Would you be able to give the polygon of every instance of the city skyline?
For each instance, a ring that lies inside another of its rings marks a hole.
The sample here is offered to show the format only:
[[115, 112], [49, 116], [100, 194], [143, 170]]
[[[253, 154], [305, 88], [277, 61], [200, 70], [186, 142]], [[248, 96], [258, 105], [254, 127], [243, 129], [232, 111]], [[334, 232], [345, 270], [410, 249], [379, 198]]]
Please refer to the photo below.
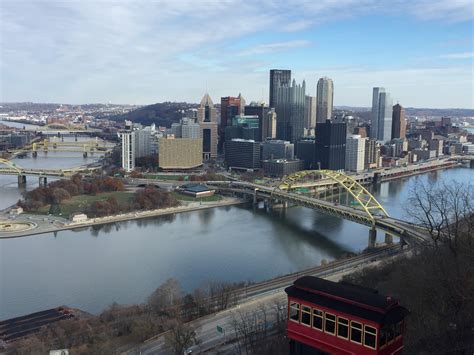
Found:
[[18, 2], [6, 0], [1, 5], [2, 58], [0, 102], [20, 101], [73, 103], [110, 102], [128, 104], [148, 104], [165, 101], [198, 102], [204, 91], [217, 98], [240, 92], [250, 101], [268, 100], [268, 70], [273, 68], [290, 69], [298, 83], [306, 79], [309, 95], [315, 96], [317, 79], [323, 76], [332, 78], [337, 88], [334, 94], [334, 106], [370, 106], [372, 86], [389, 87], [392, 96], [406, 107], [473, 108], [473, 44], [472, 31], [473, 9], [471, 1], [459, 0], [377, 2], [373, 0], [355, 1], [328, 1], [318, 4], [305, 1], [252, 3], [232, 1], [220, 2], [206, 1], [190, 6], [187, 1], [179, 2], [163, 1], [144, 4], [137, 1], [97, 2], [22, 1]]

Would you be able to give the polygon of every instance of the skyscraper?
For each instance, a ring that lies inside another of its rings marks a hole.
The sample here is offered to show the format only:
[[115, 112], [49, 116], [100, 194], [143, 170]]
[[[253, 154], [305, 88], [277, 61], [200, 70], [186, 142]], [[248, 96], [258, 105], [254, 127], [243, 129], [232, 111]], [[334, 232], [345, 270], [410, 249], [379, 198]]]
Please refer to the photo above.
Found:
[[203, 97], [200, 104], [197, 115], [198, 119], [198, 122], [201, 127], [201, 137], [203, 140], [203, 160], [213, 159], [217, 157], [217, 133], [218, 125], [217, 127], [216, 117], [217, 113], [209, 94], [206, 93]]
[[359, 172], [364, 170], [365, 166], [365, 143], [366, 139], [361, 137], [360, 135], [349, 135], [346, 140], [345, 170], [350, 171]]
[[239, 93], [238, 97], [221, 97], [221, 115], [219, 129], [219, 149], [221, 150], [225, 141], [225, 129], [230, 123], [233, 118], [238, 115], [244, 114], [245, 101], [240, 93]]
[[344, 170], [345, 166], [346, 140], [346, 125], [344, 120], [335, 119], [334, 121], [328, 120], [323, 123], [317, 123], [316, 128], [315, 155], [315, 160], [314, 167], [317, 169]]
[[374, 87], [373, 90], [372, 111], [371, 122], [370, 137], [378, 140], [379, 141], [386, 142], [391, 140], [392, 122], [392, 101], [389, 93], [385, 92], [385, 89], [381, 87]]
[[277, 139], [286, 140], [292, 143], [296, 143], [300, 138], [304, 136], [305, 108], [305, 80], [301, 84], [297, 85], [295, 80], [293, 80], [291, 86], [287, 85], [279, 85], [276, 91], [275, 108], [277, 115]]
[[271, 108], [267, 113], [267, 114], [264, 118], [262, 125], [262, 141], [266, 139], [272, 139], [276, 138], [277, 116], [274, 108]]
[[406, 134], [406, 129], [405, 112], [404, 108], [401, 105], [397, 104], [393, 106], [392, 121], [392, 133], [391, 137], [392, 139], [397, 138], [405, 138]]
[[332, 79], [325, 77], [318, 79], [317, 88], [316, 118], [317, 122], [323, 123], [332, 117], [333, 103], [333, 83]]
[[290, 86], [291, 82], [291, 70], [287, 70], [272, 69], [270, 72], [270, 79], [269, 108], [275, 108], [276, 92], [278, 86]]
[[307, 95], [306, 97], [305, 108], [305, 128], [314, 128], [316, 125], [316, 97]]
[[129, 130], [123, 131], [119, 133], [121, 138], [122, 154], [122, 167], [125, 171], [130, 172], [135, 169], [135, 163], [136, 139], [135, 141], [136, 136], [134, 131]]

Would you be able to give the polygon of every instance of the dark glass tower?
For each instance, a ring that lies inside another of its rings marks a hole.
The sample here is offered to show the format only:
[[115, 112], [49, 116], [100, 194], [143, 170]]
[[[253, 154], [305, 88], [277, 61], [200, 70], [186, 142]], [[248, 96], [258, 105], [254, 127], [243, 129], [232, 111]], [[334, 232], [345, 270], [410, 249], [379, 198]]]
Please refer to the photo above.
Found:
[[270, 72], [270, 82], [269, 103], [269, 107], [274, 108], [275, 106], [277, 93], [276, 92], [278, 86], [291, 86], [291, 70], [272, 69]]
[[335, 119], [332, 121], [328, 120], [323, 123], [317, 123], [316, 128], [315, 157], [315, 162], [314, 167], [317, 169], [344, 170], [345, 166], [346, 136], [346, 124], [343, 119]]

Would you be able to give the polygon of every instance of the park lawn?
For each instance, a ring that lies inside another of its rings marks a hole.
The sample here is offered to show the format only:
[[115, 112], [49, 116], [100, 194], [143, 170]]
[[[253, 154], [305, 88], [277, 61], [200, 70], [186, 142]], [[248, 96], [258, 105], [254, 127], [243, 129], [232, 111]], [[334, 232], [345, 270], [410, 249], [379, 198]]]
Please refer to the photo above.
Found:
[[179, 193], [179, 192], [174, 191], [170, 193], [178, 200], [185, 201], [190, 201], [195, 202], [193, 201], [200, 202], [198, 201], [207, 202], [212, 202], [219, 201], [223, 198], [219, 195], [216, 195], [208, 196], [200, 198], [196, 198], [192, 196]]
[[[79, 212], [83, 212], [87, 206], [97, 201], [106, 200], [111, 197], [115, 197], [119, 204], [125, 202], [129, 202], [134, 198], [134, 194], [132, 192], [122, 191], [117, 191], [111, 192], [100, 193], [96, 195], [80, 195], [74, 196], [70, 199], [64, 201], [60, 203], [60, 207], [63, 218], [69, 218], [72, 213]], [[46, 215], [49, 213], [50, 205], [47, 205], [40, 208], [35, 212], [38, 214], [42, 214]]]

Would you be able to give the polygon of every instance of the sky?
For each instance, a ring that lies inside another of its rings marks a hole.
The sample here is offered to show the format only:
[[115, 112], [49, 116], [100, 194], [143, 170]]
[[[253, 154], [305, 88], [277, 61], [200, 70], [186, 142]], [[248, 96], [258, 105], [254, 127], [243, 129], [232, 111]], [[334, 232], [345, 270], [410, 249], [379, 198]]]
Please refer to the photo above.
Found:
[[406, 107], [454, 108], [474, 108], [474, 21], [474, 1], [465, 0], [214, 0], [0, 0], [0, 102], [112, 103], [133, 104], [148, 104], [165, 101], [199, 102], [204, 93], [208, 92], [216, 103], [221, 96], [236, 96], [240, 91], [247, 101], [268, 101], [269, 69], [290, 69], [296, 81], [306, 80], [307, 95], [316, 95], [317, 79], [326, 75], [334, 80], [334, 105], [371, 106], [372, 87], [381, 86], [391, 93], [393, 100]]

